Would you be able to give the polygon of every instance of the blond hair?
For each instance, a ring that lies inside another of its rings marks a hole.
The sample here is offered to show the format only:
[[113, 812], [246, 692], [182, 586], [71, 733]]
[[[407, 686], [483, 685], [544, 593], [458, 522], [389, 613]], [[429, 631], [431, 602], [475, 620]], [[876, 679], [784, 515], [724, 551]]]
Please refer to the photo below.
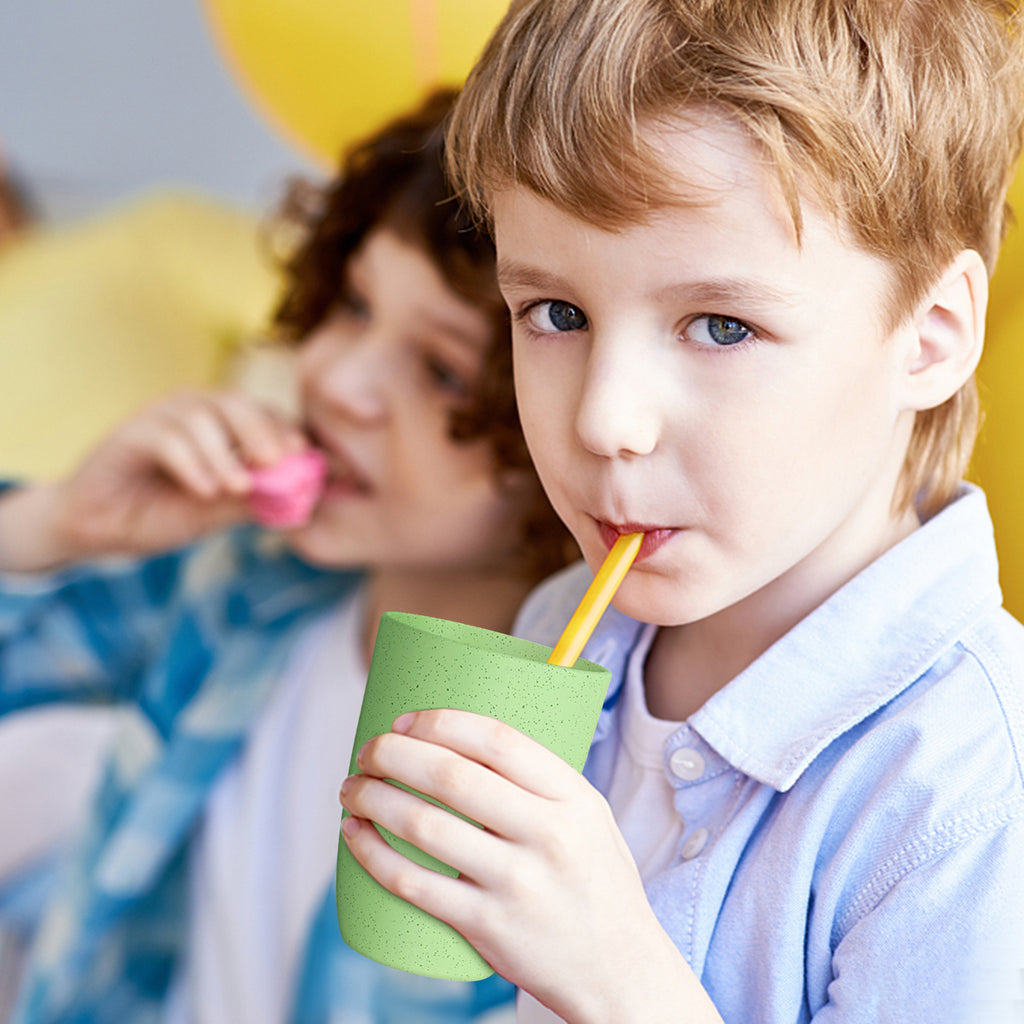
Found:
[[[494, 191], [513, 184], [525, 186], [566, 211], [611, 230], [640, 222], [653, 210], [679, 202], [680, 168], [667, 167], [645, 141], [643, 127], [678, 116], [684, 108], [708, 103], [736, 117], [763, 147], [776, 173], [799, 239], [802, 224], [798, 182], [834, 213], [858, 246], [890, 263], [894, 286], [883, 318], [890, 329], [908, 315], [960, 249], [975, 248], [992, 271], [1007, 221], [1005, 194], [1020, 148], [1024, 77], [1019, 11], [1009, 0], [515, 0], [467, 82], [450, 124], [448, 157], [455, 184], [484, 219]], [[918, 414], [895, 502], [902, 508], [915, 501], [926, 516], [946, 503], [967, 466], [979, 421], [974, 378], [944, 405]]]

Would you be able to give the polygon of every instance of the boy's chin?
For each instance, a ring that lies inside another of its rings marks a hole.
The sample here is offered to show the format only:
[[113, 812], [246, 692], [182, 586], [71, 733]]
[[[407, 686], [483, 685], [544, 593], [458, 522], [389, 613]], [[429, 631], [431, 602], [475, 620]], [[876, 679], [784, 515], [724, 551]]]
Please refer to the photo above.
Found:
[[690, 595], [679, 584], [665, 579], [643, 580], [637, 573], [632, 578], [628, 575], [615, 597], [612, 605], [620, 612], [641, 622], [667, 627], [686, 625], [706, 617], [719, 609], [698, 595]]
[[348, 569], [353, 567], [353, 553], [341, 551], [324, 536], [322, 530], [316, 528], [312, 521], [301, 526], [283, 532], [281, 536], [284, 544], [290, 551], [304, 561], [321, 568], [330, 569]]

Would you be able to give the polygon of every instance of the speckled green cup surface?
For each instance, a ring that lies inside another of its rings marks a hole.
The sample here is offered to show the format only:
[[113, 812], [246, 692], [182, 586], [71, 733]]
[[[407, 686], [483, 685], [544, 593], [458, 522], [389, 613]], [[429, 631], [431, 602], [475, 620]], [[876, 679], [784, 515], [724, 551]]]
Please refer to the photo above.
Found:
[[[381, 617], [352, 754], [350, 772], [356, 772], [355, 755], [368, 739], [390, 730], [394, 719], [405, 711], [454, 707], [499, 718], [538, 740], [578, 770], [583, 768], [609, 682], [608, 669], [581, 659], [571, 668], [549, 665], [550, 648], [489, 630], [425, 616], [390, 612]], [[337, 909], [342, 936], [351, 948], [388, 966], [436, 978], [473, 981], [488, 977], [493, 970], [459, 933], [430, 915], [388, 892], [363, 870], [340, 839], [337, 866]], [[383, 829], [379, 830], [392, 846], [418, 863], [453, 876], [457, 872]]]

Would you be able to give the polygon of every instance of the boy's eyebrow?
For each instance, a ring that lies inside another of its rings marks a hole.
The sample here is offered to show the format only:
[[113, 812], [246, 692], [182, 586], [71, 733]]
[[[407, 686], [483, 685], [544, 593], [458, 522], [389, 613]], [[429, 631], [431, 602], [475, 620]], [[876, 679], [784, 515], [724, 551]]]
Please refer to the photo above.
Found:
[[[715, 278], [699, 281], [674, 283], [657, 289], [652, 296], [657, 302], [682, 299], [709, 307], [726, 306], [736, 303], [770, 305], [793, 305], [799, 300], [799, 296], [766, 281], [755, 278]], [[571, 292], [571, 284], [565, 278], [530, 265], [508, 260], [498, 262], [497, 275], [500, 285], [508, 287], [520, 287], [552, 292]]]
[[799, 301], [799, 295], [757, 278], [722, 278], [674, 284], [658, 289], [653, 296], [656, 300], [684, 299], [709, 307], [728, 306], [734, 303], [757, 304], [768, 306], [793, 305]]
[[511, 286], [552, 291], [565, 291], [570, 289], [569, 281], [559, 275], [547, 272], [533, 266], [515, 261], [498, 259], [496, 267], [496, 275], [500, 286]]

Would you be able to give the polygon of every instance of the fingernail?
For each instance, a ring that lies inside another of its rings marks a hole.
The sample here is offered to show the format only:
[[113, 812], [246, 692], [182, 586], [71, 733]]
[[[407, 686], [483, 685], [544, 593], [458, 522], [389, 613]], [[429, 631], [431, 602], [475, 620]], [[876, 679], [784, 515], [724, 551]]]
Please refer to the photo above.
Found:
[[400, 733], [406, 733], [410, 730], [415, 719], [415, 712], [407, 712], [399, 716], [394, 720], [393, 727], [393, 731]]
[[346, 837], [350, 838], [356, 834], [361, 827], [361, 823], [359, 819], [350, 816], [344, 819], [341, 826], [342, 831]]
[[345, 795], [350, 788], [351, 781], [351, 777], [347, 777], [343, 782], [340, 788], [339, 797], [343, 799]]

